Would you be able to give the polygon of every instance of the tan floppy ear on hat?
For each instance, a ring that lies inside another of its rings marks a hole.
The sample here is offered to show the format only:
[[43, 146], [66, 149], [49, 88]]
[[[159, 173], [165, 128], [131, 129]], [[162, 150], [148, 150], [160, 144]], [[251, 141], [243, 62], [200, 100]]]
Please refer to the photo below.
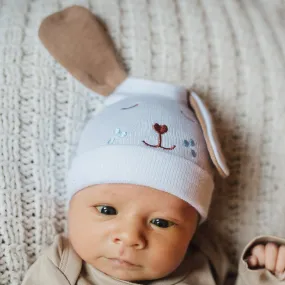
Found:
[[214, 165], [222, 177], [226, 177], [229, 176], [229, 170], [222, 150], [220, 144], [216, 131], [212, 117], [207, 107], [198, 95], [195, 92], [191, 91], [189, 93], [189, 102], [194, 111], [199, 122], [201, 126], [206, 143], [209, 154]]
[[102, 25], [98, 20], [95, 15], [85, 8], [80, 6], [73, 6], [53, 14], [45, 18], [42, 22], [39, 29], [39, 37], [43, 44], [53, 57], [77, 79], [85, 86], [98, 93], [104, 95], [108, 95], [122, 82], [126, 79], [127, 75], [122, 64], [118, 59], [111, 39]]

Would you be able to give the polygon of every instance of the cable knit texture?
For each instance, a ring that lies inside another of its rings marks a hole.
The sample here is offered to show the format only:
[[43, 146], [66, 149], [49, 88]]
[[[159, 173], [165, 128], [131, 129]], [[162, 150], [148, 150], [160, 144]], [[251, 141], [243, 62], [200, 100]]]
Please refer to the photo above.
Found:
[[284, 95], [285, 85], [285, 29], [285, 5], [283, 1], [249, 0], [135, 0], [76, 0], [2, 0], [0, 12], [0, 200], [0, 284], [19, 285], [26, 271], [39, 255], [42, 249], [51, 243], [57, 232], [66, 231], [66, 174], [81, 131], [90, 113], [101, 108], [104, 98], [95, 95], [69, 75], [49, 54], [41, 44], [37, 35], [40, 22], [46, 16], [73, 4], [83, 5], [102, 18], [108, 26], [111, 36], [131, 75], [144, 78], [181, 84], [196, 91], [209, 106], [215, 120], [231, 172], [230, 178], [224, 181], [216, 176], [216, 190], [209, 217], [223, 237], [223, 242], [235, 265], [245, 243], [258, 234], [274, 234], [284, 237], [285, 194], [285, 99]]

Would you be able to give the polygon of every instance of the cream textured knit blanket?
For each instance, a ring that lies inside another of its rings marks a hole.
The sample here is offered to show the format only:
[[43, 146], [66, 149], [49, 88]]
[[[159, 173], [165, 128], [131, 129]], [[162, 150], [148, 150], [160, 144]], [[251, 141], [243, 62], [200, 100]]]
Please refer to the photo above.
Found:
[[231, 172], [230, 178], [225, 181], [217, 177], [217, 185], [210, 215], [210, 219], [222, 235], [227, 250], [234, 264], [244, 246], [253, 236], [261, 234], [275, 234], [285, 236], [285, 142], [285, 5], [283, 1], [223, 0], [88, 0], [84, 1], [58, 0], [2, 0], [0, 4], [0, 202], [0, 284], [19, 285], [27, 269], [35, 260], [43, 248], [51, 243], [56, 233], [66, 230], [65, 209], [66, 194], [65, 189], [66, 174], [70, 161], [70, 155], [76, 146], [79, 134], [90, 112], [102, 107], [103, 97], [95, 96], [58, 65], [41, 44], [37, 35], [40, 22], [45, 16], [75, 3], [85, 6], [104, 20], [114, 41], [130, 72], [134, 76], [177, 83], [193, 88], [209, 105], [215, 119]]

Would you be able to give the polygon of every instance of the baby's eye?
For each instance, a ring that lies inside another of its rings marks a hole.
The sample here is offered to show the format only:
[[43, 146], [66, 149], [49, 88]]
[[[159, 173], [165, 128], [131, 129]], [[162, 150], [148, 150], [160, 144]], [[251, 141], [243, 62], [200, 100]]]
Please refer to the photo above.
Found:
[[104, 206], [98, 206], [94, 207], [102, 214], [107, 215], [116, 215], [117, 213], [116, 209], [110, 206], [106, 206], [102, 205]]
[[172, 226], [175, 225], [173, 222], [166, 220], [157, 218], [155, 219], [154, 219], [150, 222], [153, 224], [159, 227], [163, 228], [167, 228]]

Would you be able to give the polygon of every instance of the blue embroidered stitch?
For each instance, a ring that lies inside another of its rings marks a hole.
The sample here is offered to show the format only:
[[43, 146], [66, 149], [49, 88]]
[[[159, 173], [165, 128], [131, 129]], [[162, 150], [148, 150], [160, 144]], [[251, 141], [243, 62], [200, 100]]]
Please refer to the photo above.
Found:
[[111, 138], [110, 140], [109, 138], [108, 144], [113, 144], [115, 140], [115, 138]]
[[[124, 132], [122, 131], [118, 128], [116, 128], [115, 131], [115, 135], [118, 137], [122, 138], [127, 136], [127, 132]], [[107, 143], [109, 144], [113, 144], [115, 142], [116, 138], [117, 137], [113, 137], [109, 139]]]
[[196, 151], [193, 149], [192, 148], [194, 148], [196, 145], [193, 139], [190, 139], [190, 141], [186, 140], [183, 141], [183, 145], [186, 147], [191, 147], [191, 152], [192, 156], [195, 158], [197, 155]]
[[190, 143], [186, 140], [184, 140], [183, 143], [185, 147], [189, 147]]
[[118, 128], [116, 128], [115, 133], [117, 136], [124, 137], [127, 135], [127, 132], [123, 132]]

